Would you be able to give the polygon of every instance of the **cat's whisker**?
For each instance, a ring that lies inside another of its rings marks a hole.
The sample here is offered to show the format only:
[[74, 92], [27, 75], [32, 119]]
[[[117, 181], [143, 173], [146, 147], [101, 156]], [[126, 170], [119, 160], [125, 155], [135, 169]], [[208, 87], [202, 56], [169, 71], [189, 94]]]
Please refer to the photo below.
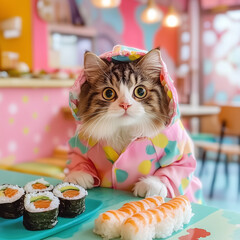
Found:
[[[100, 121], [101, 123], [101, 121], [106, 119], [106, 116], [102, 115], [103, 116], [97, 116], [95, 117], [99, 119], [96, 119], [94, 122], [92, 118], [91, 121], [89, 121], [85, 122], [83, 126], [83, 130], [85, 128], [84, 132], [83, 134], [88, 136], [89, 141], [90, 139], [93, 135], [93, 134], [99, 123]], [[98, 140], [100, 139], [95, 139]], [[90, 122], [90, 124], [88, 123]], [[104, 124], [104, 121], [103, 122]]]
[[[148, 112], [148, 115], [153, 117], [154, 118], [163, 120], [161, 118], [155, 114], [154, 114], [150, 112]], [[162, 114], [163, 113], [159, 113], [157, 114], [161, 116], [162, 117], [164, 117], [170, 119], [172, 118], [168, 115]]]
[[[88, 121], [85, 122], [82, 126], [83, 135], [86, 135], [92, 137], [89, 135], [93, 135], [91, 134], [87, 134], [85, 133], [89, 133], [89, 129], [95, 129], [97, 127], [97, 123], [99, 122], [101, 118], [99, 116], [95, 116], [95, 118], [97, 118], [96, 120], [94, 119], [93, 118]], [[91, 127], [93, 126], [94, 128]]]
[[109, 76], [107, 73], [102, 67], [97, 60], [97, 64], [99, 67], [99, 71], [100, 69], [102, 74], [103, 72], [104, 76], [106, 76], [107, 78], [110, 77], [110, 73]]
[[97, 111], [90, 113], [86, 113], [82, 114], [81, 118], [88, 117], [88, 116], [92, 116], [102, 113], [106, 113], [107, 112], [106, 109], [107, 111], [107, 107], [105, 110]]

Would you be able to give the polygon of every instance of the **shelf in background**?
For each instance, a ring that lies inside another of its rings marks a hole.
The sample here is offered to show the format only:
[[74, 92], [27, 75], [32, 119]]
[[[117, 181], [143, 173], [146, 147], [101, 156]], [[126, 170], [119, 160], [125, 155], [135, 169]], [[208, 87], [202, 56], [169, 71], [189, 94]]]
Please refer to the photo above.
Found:
[[80, 26], [75, 26], [71, 24], [48, 24], [48, 31], [52, 33], [54, 32], [64, 34], [68, 34], [80, 36], [84, 37], [88, 37], [93, 38], [95, 37], [97, 32], [95, 28]]
[[61, 88], [70, 87], [74, 84], [74, 80], [72, 79], [65, 80], [57, 79], [38, 79], [16, 78], [0, 78], [0, 88], [44, 88]]

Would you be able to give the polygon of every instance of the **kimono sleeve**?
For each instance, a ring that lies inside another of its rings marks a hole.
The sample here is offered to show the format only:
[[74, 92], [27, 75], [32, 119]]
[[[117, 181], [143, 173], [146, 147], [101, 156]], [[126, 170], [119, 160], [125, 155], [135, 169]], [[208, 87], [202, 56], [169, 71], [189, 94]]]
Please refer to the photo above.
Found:
[[[185, 146], [183, 152], [179, 152], [179, 149], [177, 149], [177, 144], [171, 148], [171, 152], [169, 152], [164, 156], [159, 161], [161, 167], [156, 170], [154, 176], [160, 177], [160, 179], [165, 185], [167, 187], [168, 193], [167, 197], [171, 198], [179, 195], [186, 194], [189, 196], [194, 196], [194, 192], [201, 189], [201, 182], [196, 178], [193, 175], [196, 168], [196, 160], [193, 154], [192, 149], [192, 144], [188, 141]], [[175, 154], [178, 152], [177, 156]]]
[[89, 151], [88, 147], [83, 145], [80, 141], [78, 137], [79, 136], [75, 136], [69, 140], [69, 146], [68, 159], [65, 170], [65, 174], [68, 175], [72, 172], [78, 171], [82, 171], [91, 175], [94, 179], [94, 186], [99, 186], [100, 184], [100, 179], [97, 173], [96, 167], [95, 166], [92, 161], [88, 158], [88, 156], [87, 152]]

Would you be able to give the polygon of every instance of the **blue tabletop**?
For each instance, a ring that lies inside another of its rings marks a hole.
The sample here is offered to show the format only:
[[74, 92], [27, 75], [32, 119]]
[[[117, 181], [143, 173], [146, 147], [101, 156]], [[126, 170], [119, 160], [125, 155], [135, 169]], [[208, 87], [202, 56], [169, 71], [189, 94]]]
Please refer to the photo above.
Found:
[[[224, 240], [240, 240], [240, 214], [224, 210], [197, 204], [192, 204], [192, 207], [194, 215], [188, 225], [185, 225], [183, 230], [176, 232], [170, 237], [167, 239], [176, 240], [196, 240], [200, 238], [201, 240], [205, 239]], [[138, 199], [130, 192], [126, 192], [122, 191], [105, 188], [97, 188], [89, 190], [87, 198], [90, 200], [86, 204], [93, 204], [96, 200], [98, 209], [92, 212], [86, 220], [77, 222], [70, 222], [67, 227], [59, 232], [49, 232], [50, 235], [44, 238], [50, 240], [58, 240], [62, 239], [73, 240], [79, 239], [88, 240], [99, 240], [103, 239], [93, 233], [94, 221], [100, 213], [107, 210], [120, 208], [124, 203]], [[8, 171], [0, 170], [0, 184], [7, 183], [12, 184], [16, 184], [23, 187], [27, 182], [40, 178], [38, 176]], [[43, 177], [52, 184], [55, 185], [61, 181], [51, 178]], [[32, 239], [37, 240], [37, 233], [32, 231]], [[90, 212], [92, 206], [89, 205]], [[99, 201], [102, 203], [99, 205]], [[1, 240], [1, 233], [0, 238]]]

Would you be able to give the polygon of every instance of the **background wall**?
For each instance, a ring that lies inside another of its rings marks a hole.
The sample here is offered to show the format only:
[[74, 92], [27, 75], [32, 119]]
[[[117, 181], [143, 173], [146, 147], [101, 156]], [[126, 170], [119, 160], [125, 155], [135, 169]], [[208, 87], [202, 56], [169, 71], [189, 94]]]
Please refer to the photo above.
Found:
[[19, 53], [19, 60], [27, 63], [30, 68], [32, 68], [32, 33], [31, 26], [32, 28], [31, 15], [31, 1], [29, 0], [23, 0], [19, 1], [13, 0], [1, 0], [0, 5], [0, 21], [9, 18], [13, 17], [18, 16], [22, 18], [22, 33], [20, 37], [15, 39], [4, 39], [1, 33], [0, 40], [0, 50], [3, 51], [11, 51]]
[[203, 36], [202, 40], [203, 66], [203, 102], [213, 102], [219, 104], [240, 104], [240, 10], [230, 10], [225, 13], [217, 13], [219, 14], [210, 13], [203, 16]]
[[19, 89], [0, 89], [0, 163], [7, 163], [9, 164], [19, 162], [32, 161], [37, 158], [51, 156], [55, 146], [60, 145], [67, 144], [68, 139], [74, 134], [75, 128], [74, 121], [64, 119], [60, 109], [62, 106], [66, 106], [68, 102], [68, 89], [61, 88], [51, 89], [40, 88], [38, 89], [25, 88]]
[[[107, 51], [111, 50], [114, 45], [119, 44], [150, 50], [155, 47], [161, 47], [163, 57], [172, 75], [174, 74], [178, 56], [178, 28], [163, 27], [161, 23], [151, 24], [143, 24], [140, 17], [145, 6], [140, 1], [134, 0], [123, 0], [119, 8], [109, 9], [98, 9], [92, 6], [91, 2], [88, 0], [76, 0], [79, 10], [86, 23], [86, 26], [90, 26], [95, 28], [97, 32], [96, 41], [96, 54], [100, 54]], [[33, 35], [34, 61], [33, 63], [34, 69], [48, 69], [48, 63], [46, 59], [46, 51], [43, 50], [47, 48], [47, 30], [46, 25], [48, 24], [37, 17], [36, 6], [36, 0], [32, 0], [34, 4], [32, 8], [33, 12], [33, 21], [37, 28], [33, 28]], [[158, 6], [165, 12], [168, 9]]]
[[[68, 89], [28, 89], [11, 89], [0, 89], [0, 162], [14, 163], [18, 162], [31, 161], [37, 158], [50, 156], [55, 146], [59, 144], [67, 144], [68, 139], [73, 135], [75, 126], [74, 122], [64, 120], [60, 112], [60, 107], [68, 105]], [[121, 44], [149, 50], [160, 45], [163, 57], [172, 75], [175, 73], [175, 69], [177, 57], [178, 29], [172, 29], [164, 27], [160, 24], [147, 25], [141, 22], [140, 17], [144, 7], [137, 0], [122, 0], [121, 6], [117, 9], [101, 10], [94, 8], [88, 0], [78, 0], [78, 6], [88, 25], [95, 27], [97, 31], [97, 35], [96, 44], [97, 54], [110, 50], [114, 44]], [[8, 0], [1, 0], [0, 20], [12, 16], [22, 16], [23, 24], [22, 38], [0, 41], [2, 50], [15, 51], [20, 53], [20, 60], [26, 62], [33, 70], [48, 69], [47, 50], [47, 23], [43, 21], [38, 17], [36, 9], [36, 0], [24, 0], [20, 1]], [[163, 7], [162, 11], [167, 11]]]
[[[86, 15], [91, 16], [87, 23], [96, 26], [98, 33], [97, 38], [105, 38], [105, 43], [123, 44], [143, 49], [150, 50], [155, 47], [159, 46], [166, 50], [171, 58], [176, 62], [177, 58], [177, 44], [178, 40], [177, 38], [178, 28], [174, 28], [164, 27], [162, 23], [150, 24], [146, 24], [141, 21], [141, 14], [144, 10], [145, 6], [138, 1], [134, 0], [123, 0], [119, 8], [113, 9], [97, 9], [93, 7], [89, 1], [85, 0], [78, 1], [79, 8], [83, 16], [87, 19]], [[99, 44], [98, 48], [99, 54], [108, 50], [103, 44]], [[159, 6], [164, 13], [166, 13], [167, 9]]]

